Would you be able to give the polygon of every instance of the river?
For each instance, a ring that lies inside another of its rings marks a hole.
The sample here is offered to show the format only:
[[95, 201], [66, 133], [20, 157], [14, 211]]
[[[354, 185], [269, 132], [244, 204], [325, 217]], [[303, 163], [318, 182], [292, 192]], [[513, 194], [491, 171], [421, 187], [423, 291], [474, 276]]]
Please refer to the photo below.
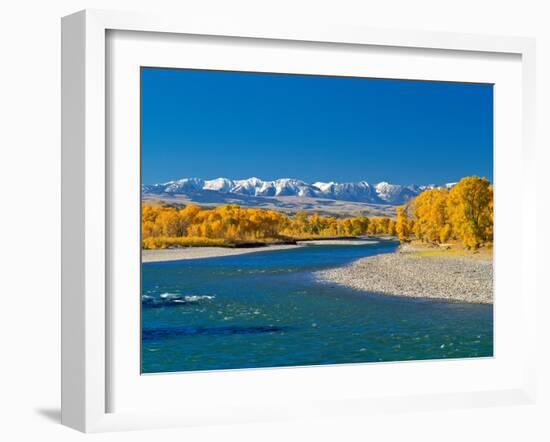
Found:
[[142, 373], [263, 367], [290, 366], [493, 356], [493, 306], [407, 298], [366, 293], [315, 281], [311, 273], [317, 270], [345, 265], [359, 258], [396, 251], [397, 241], [386, 240], [377, 244], [353, 245], [314, 245], [288, 250], [257, 252], [243, 255], [142, 264]]

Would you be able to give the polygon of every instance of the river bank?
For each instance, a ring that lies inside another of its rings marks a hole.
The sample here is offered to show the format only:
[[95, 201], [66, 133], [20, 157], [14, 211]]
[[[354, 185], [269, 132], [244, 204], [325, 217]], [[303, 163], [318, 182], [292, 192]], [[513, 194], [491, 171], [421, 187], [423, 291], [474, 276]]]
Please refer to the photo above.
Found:
[[332, 238], [295, 240], [294, 243], [272, 244], [252, 243], [235, 247], [219, 247], [215, 246], [195, 247], [186, 247], [146, 250], [142, 250], [142, 263], [155, 262], [208, 258], [238, 255], [260, 252], [285, 250], [314, 245], [340, 245], [361, 246], [380, 243], [380, 239], [343, 238], [337, 237]]
[[279, 244], [281, 245], [271, 245], [259, 247], [240, 248], [218, 247], [187, 247], [166, 249], [146, 250], [142, 250], [142, 263], [171, 261], [195, 259], [239, 255], [257, 252], [284, 250], [302, 247], [304, 245]]
[[415, 298], [429, 298], [483, 304], [493, 304], [493, 266], [491, 257], [482, 255], [464, 255], [434, 251], [407, 245], [392, 253], [362, 258], [347, 266], [315, 272], [316, 279], [329, 284], [337, 284], [363, 291]]

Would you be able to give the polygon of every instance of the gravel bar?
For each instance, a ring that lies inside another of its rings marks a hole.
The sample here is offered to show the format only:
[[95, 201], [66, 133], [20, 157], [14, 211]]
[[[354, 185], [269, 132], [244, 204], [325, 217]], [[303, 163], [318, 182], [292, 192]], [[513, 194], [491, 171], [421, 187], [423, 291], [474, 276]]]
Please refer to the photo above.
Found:
[[452, 301], [486, 304], [493, 304], [493, 269], [492, 260], [475, 259], [466, 257], [445, 256], [429, 257], [416, 255], [410, 252], [415, 250], [405, 249], [394, 253], [379, 255], [360, 259], [347, 266], [316, 272], [315, 277], [321, 282], [339, 284], [362, 291], [416, 298], [431, 298]]
[[142, 250], [142, 263], [157, 262], [197, 259], [228, 256], [247, 254], [257, 252], [263, 252], [292, 249], [302, 247], [301, 245], [270, 245], [262, 247], [240, 248], [218, 247], [187, 247], [168, 249]]

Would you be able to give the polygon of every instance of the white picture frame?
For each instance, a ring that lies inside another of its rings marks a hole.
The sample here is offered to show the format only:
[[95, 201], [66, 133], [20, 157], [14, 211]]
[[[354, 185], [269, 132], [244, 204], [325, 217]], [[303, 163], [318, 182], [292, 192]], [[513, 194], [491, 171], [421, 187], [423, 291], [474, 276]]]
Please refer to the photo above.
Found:
[[[108, 397], [111, 387], [109, 369], [113, 357], [107, 334], [111, 318], [108, 299], [109, 276], [108, 245], [113, 231], [109, 229], [108, 138], [106, 131], [108, 85], [106, 81], [107, 52], [106, 36], [109, 31], [135, 31], [182, 35], [232, 37], [292, 42], [328, 43], [375, 46], [381, 48], [410, 48], [477, 53], [481, 58], [485, 54], [512, 54], [521, 58], [521, 121], [515, 122], [521, 131], [522, 176], [530, 176], [534, 167], [535, 41], [527, 38], [349, 28], [344, 26], [291, 25], [241, 22], [222, 23], [190, 17], [171, 17], [108, 11], [86, 10], [63, 18], [62, 25], [62, 347], [62, 424], [87, 432], [277, 419], [345, 414], [362, 414], [372, 412], [479, 406], [533, 402], [535, 394], [535, 372], [533, 339], [527, 340], [521, 361], [522, 369], [521, 380], [501, 388], [476, 388], [458, 393], [445, 390], [444, 386], [430, 393], [409, 395], [390, 393], [375, 397], [338, 397], [338, 393], [309, 402], [290, 398], [287, 404], [255, 407], [253, 401], [234, 404], [240, 414], [190, 414], [175, 408], [171, 410], [109, 411]], [[523, 241], [521, 245], [521, 307], [523, 315], [518, 318], [525, 336], [534, 336], [536, 308], [533, 242]], [[521, 189], [522, 220], [535, 219], [535, 194]], [[261, 382], [272, 376], [271, 370], [261, 370]], [[231, 373], [217, 383], [233, 382]], [[415, 363], [410, 363], [409, 369], [414, 369]], [[342, 366], [330, 370], [345, 370]], [[526, 233], [524, 221], [522, 235]], [[248, 375], [242, 370], [240, 377]]]

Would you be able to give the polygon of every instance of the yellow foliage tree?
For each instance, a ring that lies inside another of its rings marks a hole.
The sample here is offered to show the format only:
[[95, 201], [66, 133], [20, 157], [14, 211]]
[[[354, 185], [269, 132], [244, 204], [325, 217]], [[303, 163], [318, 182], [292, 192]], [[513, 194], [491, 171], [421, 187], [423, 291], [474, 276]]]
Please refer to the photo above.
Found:
[[437, 188], [424, 191], [414, 199], [414, 205], [415, 233], [417, 238], [429, 242], [437, 242], [441, 241], [441, 232], [444, 230], [450, 234], [449, 225], [447, 217], [447, 206], [448, 190]]
[[[473, 176], [463, 178], [449, 190], [441, 188], [429, 189], [424, 191], [406, 205], [397, 209], [396, 230], [400, 241], [408, 241], [411, 235], [420, 240], [435, 243], [444, 243], [450, 240], [458, 240], [465, 246], [469, 248], [478, 248], [481, 244], [493, 241], [493, 188], [487, 179]], [[410, 219], [408, 214], [412, 214]]]
[[473, 176], [463, 179], [450, 190], [447, 205], [447, 211], [453, 230], [458, 238], [466, 247], [473, 248], [477, 248], [480, 244], [492, 240], [493, 218], [493, 191], [492, 187], [487, 179]]
[[395, 228], [399, 239], [401, 242], [409, 241], [411, 233], [410, 224], [406, 214], [406, 208], [402, 206], [397, 208], [397, 219]]

